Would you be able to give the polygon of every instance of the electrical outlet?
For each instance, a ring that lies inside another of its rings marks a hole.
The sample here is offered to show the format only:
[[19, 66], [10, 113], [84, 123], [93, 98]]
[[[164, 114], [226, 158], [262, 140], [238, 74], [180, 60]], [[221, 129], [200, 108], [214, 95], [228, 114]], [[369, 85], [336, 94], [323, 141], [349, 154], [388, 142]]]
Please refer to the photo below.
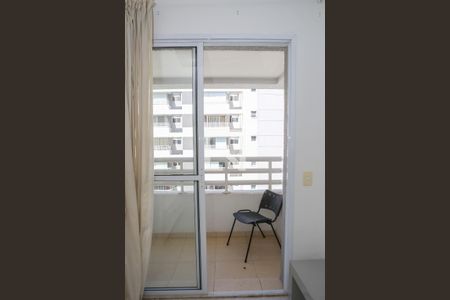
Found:
[[305, 171], [303, 175], [303, 186], [312, 186], [312, 181], [313, 173], [310, 171]]

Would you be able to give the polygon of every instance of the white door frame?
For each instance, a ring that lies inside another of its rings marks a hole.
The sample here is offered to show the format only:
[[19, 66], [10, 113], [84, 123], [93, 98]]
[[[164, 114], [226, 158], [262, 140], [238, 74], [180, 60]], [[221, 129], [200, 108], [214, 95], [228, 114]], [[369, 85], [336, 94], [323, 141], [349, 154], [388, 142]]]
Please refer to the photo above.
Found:
[[[287, 119], [287, 128], [285, 146], [285, 183], [283, 213], [285, 217], [284, 222], [283, 250], [282, 254], [283, 260], [283, 288], [280, 292], [289, 292], [291, 287], [289, 268], [289, 264], [292, 259], [294, 209], [296, 177], [295, 169], [296, 147], [295, 141], [296, 111], [295, 67], [296, 63], [296, 35], [290, 35], [159, 35], [155, 34], [154, 41], [154, 47], [173, 47], [192, 46], [197, 47], [198, 52], [197, 71], [197, 123], [199, 136], [203, 136], [203, 117], [203, 81], [198, 79], [203, 78], [203, 47], [206, 43], [209, 46], [280, 46], [287, 47], [288, 62], [287, 67], [287, 107], [285, 107]], [[203, 241], [201, 245], [201, 289], [194, 290], [146, 291], [144, 296], [167, 295], [182, 295], [207, 294], [207, 274], [206, 245]], [[201, 240], [206, 242], [206, 221], [204, 215], [200, 218], [200, 232]], [[199, 160], [203, 161], [203, 139], [197, 142]], [[199, 193], [203, 195], [199, 202], [199, 214], [205, 213], [205, 204], [204, 193]], [[204, 188], [204, 166], [199, 166], [199, 174], [202, 180], [200, 188]], [[266, 295], [275, 294], [280, 290], [256, 291], [254, 294], [261, 294]], [[222, 296], [244, 294], [240, 292], [224, 292]]]

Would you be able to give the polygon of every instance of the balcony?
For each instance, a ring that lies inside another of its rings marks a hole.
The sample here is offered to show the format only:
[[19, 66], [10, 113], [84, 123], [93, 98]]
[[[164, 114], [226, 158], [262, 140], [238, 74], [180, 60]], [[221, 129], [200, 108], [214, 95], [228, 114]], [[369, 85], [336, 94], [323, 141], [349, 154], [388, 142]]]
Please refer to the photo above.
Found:
[[231, 115], [230, 118], [229, 127], [230, 125], [230, 130], [234, 130], [233, 131], [237, 130], [241, 130], [242, 128], [241, 119], [240, 115]]
[[169, 119], [171, 119], [170, 124], [170, 132], [181, 132], [183, 131], [182, 120], [182, 116], [180, 115], [176, 115], [178, 116], [173, 116]]
[[[224, 187], [220, 189], [206, 189], [206, 193], [215, 192], [229, 193], [232, 192], [242, 192], [261, 191], [265, 189], [281, 190], [282, 180], [282, 157], [255, 157], [242, 156], [238, 157], [206, 157], [205, 159], [207, 166], [205, 169], [205, 187]], [[171, 157], [158, 157], [153, 160], [158, 164], [176, 165], [178, 168], [159, 169], [155, 170], [156, 175], [188, 174], [192, 173], [192, 168], [193, 162], [192, 158], [186, 157], [175, 158]], [[154, 191], [159, 193], [174, 192], [183, 193], [185, 188], [181, 183], [177, 183], [178, 187], [158, 190]]]
[[229, 139], [228, 137], [228, 142], [230, 153], [235, 155], [237, 154], [241, 154], [242, 149], [240, 141], [240, 139], [236, 137], [230, 137]]
[[241, 97], [241, 93], [237, 92], [229, 92], [231, 93], [227, 93], [227, 98], [230, 104], [230, 109], [237, 109], [242, 108]]
[[[241, 156], [239, 157], [209, 157], [205, 158], [206, 167], [205, 172], [206, 177], [205, 186], [223, 186], [222, 190], [205, 190], [205, 219], [208, 266], [214, 265], [214, 270], [209, 269], [208, 274], [215, 282], [221, 282], [221, 276], [229, 276], [234, 277], [244, 273], [253, 282], [262, 281], [256, 287], [262, 290], [266, 289], [283, 288], [280, 280], [282, 255], [275, 238], [266, 224], [260, 224], [267, 238], [262, 238], [259, 232], [255, 232], [252, 243], [253, 247], [260, 251], [252, 251], [246, 268], [256, 270], [249, 274], [242, 267], [245, 251], [250, 234], [251, 226], [236, 222], [230, 246], [224, 246], [233, 220], [233, 212], [242, 209], [258, 209], [264, 188], [270, 188], [281, 193], [282, 179], [275, 179], [277, 175], [282, 178], [282, 157], [249, 157]], [[195, 274], [195, 265], [185, 261], [189, 259], [195, 260], [193, 248], [195, 237], [192, 233], [192, 217], [195, 213], [194, 206], [194, 187], [192, 181], [184, 184], [180, 182], [155, 182], [154, 210], [161, 213], [155, 214], [154, 219], [151, 268], [155, 269], [151, 286], [158, 287], [167, 284], [161, 280], [160, 272], [167, 275], [175, 264], [183, 266], [188, 274]], [[154, 159], [163, 165], [168, 163], [174, 169], [155, 170], [161, 175], [192, 173], [193, 159], [185, 157], [181, 158], [162, 157]], [[283, 231], [282, 225], [284, 216], [282, 214], [274, 226], [278, 233]], [[268, 179], [245, 179], [245, 175], [264, 174]], [[235, 190], [244, 184], [257, 186], [256, 190]], [[210, 282], [208, 288], [220, 291], [221, 286]], [[226, 268], [232, 270], [217, 276], [216, 268], [223, 269]], [[208, 178], [208, 176], [222, 176], [223, 180]], [[179, 279], [174, 271], [170, 278], [174, 280]], [[271, 212], [261, 212], [267, 216], [272, 217]], [[230, 175], [243, 174], [239, 179]]]
[[166, 95], [168, 96], [167, 97], [168, 101], [170, 107], [174, 109], [181, 109], [182, 107], [182, 100], [181, 93], [170, 93]]

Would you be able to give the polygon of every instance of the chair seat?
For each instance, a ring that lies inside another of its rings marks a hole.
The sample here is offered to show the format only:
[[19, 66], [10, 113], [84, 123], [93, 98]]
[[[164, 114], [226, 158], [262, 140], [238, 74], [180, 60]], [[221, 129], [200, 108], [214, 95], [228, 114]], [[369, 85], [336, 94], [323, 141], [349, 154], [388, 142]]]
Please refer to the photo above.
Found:
[[243, 212], [237, 212], [233, 213], [233, 216], [239, 221], [246, 224], [271, 222], [270, 221], [272, 220], [258, 213], [251, 211], [245, 211]]

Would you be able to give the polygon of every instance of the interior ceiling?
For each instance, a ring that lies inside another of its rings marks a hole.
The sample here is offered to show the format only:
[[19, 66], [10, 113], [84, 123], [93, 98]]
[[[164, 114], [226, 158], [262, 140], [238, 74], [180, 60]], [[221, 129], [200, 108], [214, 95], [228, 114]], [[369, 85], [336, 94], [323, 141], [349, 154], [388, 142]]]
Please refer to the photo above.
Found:
[[[284, 81], [284, 51], [280, 50], [232, 50], [214, 49], [214, 50], [204, 50], [204, 75], [206, 88], [282, 88]], [[155, 50], [153, 63], [154, 65], [154, 81], [156, 85], [169, 86], [177, 85], [184, 87], [191, 84], [192, 80], [193, 50], [189, 49]]]

